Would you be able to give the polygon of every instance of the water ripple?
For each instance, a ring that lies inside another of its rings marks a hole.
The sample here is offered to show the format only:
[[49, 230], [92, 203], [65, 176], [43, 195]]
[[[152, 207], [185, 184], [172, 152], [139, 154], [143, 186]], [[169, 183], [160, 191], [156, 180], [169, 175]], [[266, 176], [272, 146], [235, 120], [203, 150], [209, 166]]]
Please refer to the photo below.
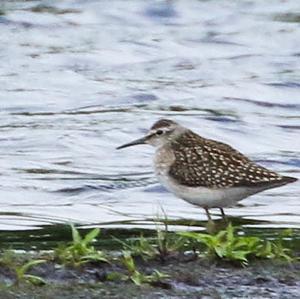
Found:
[[[202, 210], [177, 198], [160, 186], [154, 176], [152, 162], [153, 148], [145, 146], [134, 147], [121, 151], [114, 150], [117, 146], [142, 136], [157, 119], [165, 117], [174, 119], [206, 137], [226, 142], [260, 163], [283, 174], [300, 177], [299, 144], [299, 46], [300, 34], [298, 1], [288, 0], [261, 1], [257, 0], [243, 1], [113, 1], [61, 1], [42, 2], [34, 1], [5, 1], [0, 10], [1, 47], [0, 136], [0, 160], [1, 168], [0, 201], [1, 208], [0, 230], [27, 230], [70, 221], [82, 224], [128, 228], [138, 227], [149, 228], [158, 211], [163, 207], [174, 228], [181, 229], [193, 220], [201, 228], [206, 222], [206, 215]], [[300, 227], [299, 212], [299, 182], [278, 189], [273, 189], [244, 200], [240, 206], [227, 209], [227, 214], [244, 226]], [[218, 211], [212, 211], [214, 217], [219, 218]]]

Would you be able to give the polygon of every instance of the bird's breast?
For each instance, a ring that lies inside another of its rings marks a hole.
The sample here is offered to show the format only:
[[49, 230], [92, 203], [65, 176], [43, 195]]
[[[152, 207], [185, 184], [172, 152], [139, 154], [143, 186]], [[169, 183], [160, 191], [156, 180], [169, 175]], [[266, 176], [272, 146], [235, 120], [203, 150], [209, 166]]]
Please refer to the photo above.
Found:
[[167, 175], [169, 170], [171, 166], [174, 162], [175, 160], [175, 156], [173, 152], [169, 147], [165, 146], [164, 146], [156, 150], [154, 160], [154, 164], [155, 172], [158, 177]]

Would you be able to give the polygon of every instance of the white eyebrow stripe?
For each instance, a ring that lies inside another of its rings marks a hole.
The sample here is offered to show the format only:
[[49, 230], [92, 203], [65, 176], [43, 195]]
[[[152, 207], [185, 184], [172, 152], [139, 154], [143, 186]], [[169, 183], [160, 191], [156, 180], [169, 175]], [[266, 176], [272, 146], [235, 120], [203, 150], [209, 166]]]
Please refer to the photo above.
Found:
[[155, 133], [160, 130], [164, 132], [172, 131], [171, 130], [171, 128], [165, 127], [160, 127], [162, 128], [153, 129], [149, 131], [149, 135], [153, 134], [157, 134]]

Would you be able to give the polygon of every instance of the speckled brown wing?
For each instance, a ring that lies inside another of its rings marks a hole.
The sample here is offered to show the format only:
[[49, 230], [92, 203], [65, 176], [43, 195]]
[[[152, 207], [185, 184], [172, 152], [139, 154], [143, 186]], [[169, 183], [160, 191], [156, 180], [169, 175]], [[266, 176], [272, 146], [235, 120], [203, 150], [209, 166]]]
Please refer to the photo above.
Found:
[[175, 157], [175, 161], [171, 166], [168, 174], [180, 184], [193, 187], [203, 186], [204, 187], [218, 188], [237, 187], [241, 186], [246, 187], [259, 187], [267, 189], [277, 186], [283, 185], [290, 182], [294, 178], [285, 177], [256, 164], [239, 152], [228, 145], [220, 142], [203, 138], [191, 131], [188, 131], [171, 144]]

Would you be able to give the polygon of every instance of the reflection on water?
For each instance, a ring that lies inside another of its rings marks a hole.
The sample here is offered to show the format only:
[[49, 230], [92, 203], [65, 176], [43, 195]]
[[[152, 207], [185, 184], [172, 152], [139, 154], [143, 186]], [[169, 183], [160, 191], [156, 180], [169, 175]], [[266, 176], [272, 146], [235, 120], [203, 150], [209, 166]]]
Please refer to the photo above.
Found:
[[[79, 223], [86, 226], [95, 225], [107, 227], [152, 227], [151, 219], [163, 209], [171, 220], [204, 221], [205, 216], [202, 210], [174, 197], [157, 184], [152, 171], [151, 160], [153, 149], [143, 146], [118, 152], [115, 147], [141, 135], [160, 117], [172, 118], [193, 129], [204, 136], [228, 142], [262, 164], [284, 174], [299, 177], [299, 122], [300, 118], [299, 51], [300, 28], [297, 1], [175, 1], [148, 2], [144, 1], [115, 1], [113, 6], [109, 1], [10, 1], [2, 4], [0, 20], [1, 57], [3, 61], [0, 74], [0, 141], [1, 182], [0, 187], [0, 230], [31, 230], [52, 224]], [[299, 182], [294, 184], [265, 192], [244, 200], [240, 206], [228, 209], [227, 214], [246, 221], [252, 227], [300, 227]], [[182, 226], [174, 223], [174, 230]]]

